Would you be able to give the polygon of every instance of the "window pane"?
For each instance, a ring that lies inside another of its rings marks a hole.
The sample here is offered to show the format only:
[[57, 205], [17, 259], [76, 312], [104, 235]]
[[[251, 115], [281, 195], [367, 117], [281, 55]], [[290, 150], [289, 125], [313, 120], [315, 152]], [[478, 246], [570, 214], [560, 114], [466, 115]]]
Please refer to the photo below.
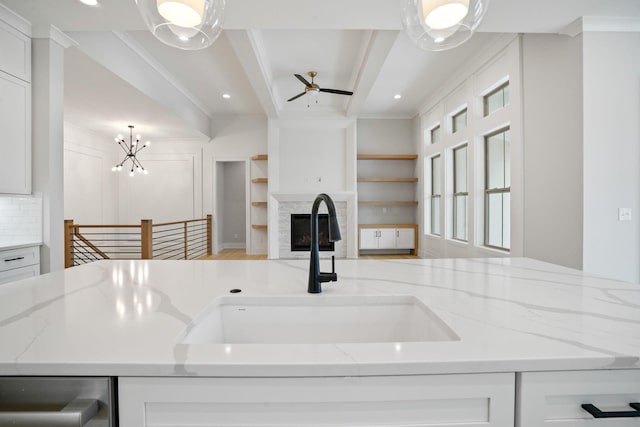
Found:
[[509, 104], [509, 86], [507, 82], [505, 85], [488, 94], [484, 98], [484, 115], [486, 116], [497, 110], [502, 108]]
[[453, 133], [457, 132], [467, 127], [467, 109], [465, 109], [453, 116], [452, 121], [452, 129]]
[[459, 240], [466, 241], [468, 240], [467, 219], [467, 203], [468, 195], [460, 195], [458, 196], [454, 196], [454, 227], [453, 238]]
[[505, 169], [504, 146], [504, 132], [496, 135], [491, 136], [486, 139], [486, 166], [487, 170], [486, 177], [487, 181], [485, 185], [487, 189], [500, 188], [505, 187]]
[[454, 174], [455, 178], [454, 193], [467, 192], [467, 147], [466, 146], [454, 149]]
[[503, 203], [503, 193], [494, 193], [492, 194], [487, 194], [486, 204], [487, 202], [487, 227], [485, 239], [485, 244], [491, 246], [500, 248], [503, 247], [503, 214], [504, 210]]
[[438, 125], [431, 130], [431, 136], [430, 138], [431, 144], [434, 144], [440, 141], [440, 126]]
[[436, 197], [431, 199], [431, 234], [440, 235], [440, 197]]
[[437, 194], [437, 195], [441, 194], [441, 190], [440, 167], [440, 156], [432, 157], [432, 194]]
[[507, 129], [504, 133], [504, 168], [505, 182], [504, 187], [510, 187], [510, 131]]
[[503, 212], [502, 235], [503, 233], [502, 247], [505, 249], [510, 249], [510, 193], [503, 193]]

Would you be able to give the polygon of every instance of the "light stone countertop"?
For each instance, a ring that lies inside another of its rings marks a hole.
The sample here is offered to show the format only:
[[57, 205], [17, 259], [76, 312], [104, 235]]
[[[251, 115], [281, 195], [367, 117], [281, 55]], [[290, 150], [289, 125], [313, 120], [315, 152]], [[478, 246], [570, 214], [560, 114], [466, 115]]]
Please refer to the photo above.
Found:
[[[203, 312], [218, 296], [228, 296], [231, 288], [243, 289], [241, 295], [307, 295], [308, 261], [284, 260], [252, 261], [102, 261], [0, 286], [0, 375], [212, 376], [347, 376], [640, 368], [640, 285], [598, 278], [578, 271], [524, 258], [497, 258], [489, 259], [395, 260], [336, 260], [337, 283], [323, 284], [323, 293], [311, 297], [324, 298], [334, 295], [413, 295], [422, 301], [458, 334], [461, 340], [435, 342], [316, 344], [177, 344], [176, 339], [199, 313]], [[328, 261], [320, 262], [325, 271]]]

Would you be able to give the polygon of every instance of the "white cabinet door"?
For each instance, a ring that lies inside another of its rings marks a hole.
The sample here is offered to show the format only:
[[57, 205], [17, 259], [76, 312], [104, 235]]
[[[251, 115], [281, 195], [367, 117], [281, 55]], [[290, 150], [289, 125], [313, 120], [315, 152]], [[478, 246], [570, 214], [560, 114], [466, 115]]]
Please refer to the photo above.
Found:
[[494, 374], [433, 375], [372, 377], [258, 378], [119, 378], [118, 389], [120, 427], [160, 427], [223, 426], [227, 427], [288, 426], [304, 427], [308, 426], [427, 427], [513, 427], [514, 417], [515, 375], [507, 373]]
[[377, 235], [379, 230], [373, 229], [364, 228], [360, 230], [360, 249], [378, 249], [378, 239]]
[[0, 52], [0, 70], [12, 75], [25, 81], [31, 82], [31, 42], [30, 38], [15, 29], [4, 22], [0, 21], [0, 45], [2, 48]]
[[379, 230], [378, 249], [394, 249], [396, 246], [396, 228], [383, 228]]
[[415, 249], [415, 230], [412, 228], [400, 228], [396, 230], [396, 249]]
[[628, 403], [640, 403], [640, 370], [620, 370], [533, 372], [519, 374], [521, 387], [517, 410], [517, 427], [540, 427], [551, 426], [574, 427], [636, 427], [640, 425], [640, 418], [635, 417], [602, 418], [596, 419], [581, 406], [588, 403], [603, 411], [627, 412], [629, 416], [639, 412], [630, 407]]
[[0, 126], [3, 141], [0, 145], [0, 193], [27, 194], [31, 193], [31, 89], [30, 84], [7, 74], [0, 72]]

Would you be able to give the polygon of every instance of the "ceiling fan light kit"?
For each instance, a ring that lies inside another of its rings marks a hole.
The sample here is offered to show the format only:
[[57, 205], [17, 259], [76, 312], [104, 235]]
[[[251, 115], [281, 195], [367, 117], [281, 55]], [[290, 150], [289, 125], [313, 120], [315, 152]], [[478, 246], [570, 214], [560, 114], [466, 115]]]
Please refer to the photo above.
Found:
[[167, 45], [185, 50], [196, 50], [208, 47], [217, 39], [222, 30], [222, 20], [226, 3], [226, 0], [135, 0], [136, 4], [145, 24], [154, 36]]
[[306, 94], [310, 97], [315, 98], [317, 104], [317, 95], [321, 92], [350, 96], [353, 95], [353, 91], [348, 91], [342, 90], [321, 88], [319, 85], [314, 82], [314, 78], [318, 75], [315, 71], [310, 71], [306, 74], [311, 78], [311, 82], [307, 81], [304, 77], [299, 74], [293, 74], [297, 79], [305, 85], [304, 91], [298, 94], [287, 100], [289, 102], [297, 99], [301, 97]]
[[431, 51], [441, 51], [455, 48], [470, 39], [485, 15], [490, 0], [403, 0], [402, 15], [402, 22], [406, 33], [414, 44], [421, 49]]

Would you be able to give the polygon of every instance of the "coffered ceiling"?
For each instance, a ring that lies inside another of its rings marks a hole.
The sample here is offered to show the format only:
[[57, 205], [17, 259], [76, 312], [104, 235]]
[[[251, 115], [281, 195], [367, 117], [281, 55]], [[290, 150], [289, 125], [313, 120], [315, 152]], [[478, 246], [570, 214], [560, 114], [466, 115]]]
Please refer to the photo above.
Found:
[[[469, 42], [454, 50], [435, 53], [422, 51], [413, 46], [401, 30], [399, 0], [228, 0], [223, 35], [210, 47], [201, 51], [183, 51], [163, 45], [146, 30], [133, 0], [101, 0], [100, 7], [88, 7], [75, 0], [0, 0], [6, 6], [32, 23], [35, 28], [53, 24], [77, 42], [77, 46], [67, 50], [65, 61], [65, 119], [107, 134], [121, 131], [122, 123], [137, 122], [148, 128], [146, 135], [153, 137], [211, 137], [202, 122], [220, 115], [241, 114], [263, 114], [273, 118], [296, 117], [414, 117], [443, 80], [503, 33], [563, 33], [580, 17], [606, 17], [609, 21], [639, 29], [640, 0], [491, 0], [487, 14], [477, 33]], [[316, 82], [322, 87], [355, 91], [352, 97], [321, 93], [316, 104], [304, 96], [290, 103], [285, 100], [303, 91], [303, 85], [292, 74], [305, 74], [312, 70], [317, 72]], [[197, 126], [193, 116], [201, 116]]]

